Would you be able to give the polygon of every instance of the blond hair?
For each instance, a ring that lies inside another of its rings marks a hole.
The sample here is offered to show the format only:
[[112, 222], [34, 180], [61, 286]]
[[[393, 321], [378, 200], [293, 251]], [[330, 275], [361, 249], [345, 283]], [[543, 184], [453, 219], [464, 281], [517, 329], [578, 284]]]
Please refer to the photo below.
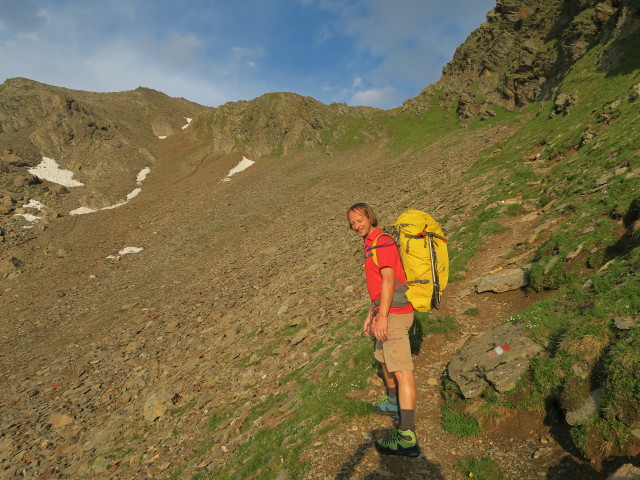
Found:
[[[350, 212], [357, 212], [365, 216], [373, 227], [377, 227], [378, 223], [377, 216], [373, 210], [368, 204], [364, 203], [356, 203], [347, 210], [347, 219]], [[349, 221], [349, 228], [352, 228]]]

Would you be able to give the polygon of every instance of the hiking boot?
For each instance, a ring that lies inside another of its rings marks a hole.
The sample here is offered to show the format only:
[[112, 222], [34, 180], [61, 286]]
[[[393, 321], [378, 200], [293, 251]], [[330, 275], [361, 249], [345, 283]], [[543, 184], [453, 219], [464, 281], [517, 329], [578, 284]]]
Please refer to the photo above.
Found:
[[374, 409], [373, 409], [376, 414], [390, 416], [390, 417], [399, 418], [399, 407], [397, 399], [386, 397], [384, 400], [378, 403], [374, 404]]
[[379, 453], [387, 455], [402, 455], [412, 457], [417, 457], [420, 453], [416, 438], [415, 432], [409, 429], [406, 430], [394, 429], [386, 436], [377, 440], [375, 446]]

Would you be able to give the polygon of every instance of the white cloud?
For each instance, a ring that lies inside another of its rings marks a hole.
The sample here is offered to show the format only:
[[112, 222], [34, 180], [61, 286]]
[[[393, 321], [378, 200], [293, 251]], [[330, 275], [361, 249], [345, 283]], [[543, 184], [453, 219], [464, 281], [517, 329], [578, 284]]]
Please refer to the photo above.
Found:
[[397, 105], [400, 100], [402, 93], [392, 87], [384, 87], [382, 88], [374, 88], [357, 92], [352, 97], [349, 103], [356, 106], [363, 106], [374, 105], [379, 107], [377, 108], [391, 108]]
[[249, 57], [262, 57], [264, 54], [264, 48], [260, 47], [244, 47], [236, 46], [232, 48], [233, 55], [238, 59], [243, 59]]
[[[450, 0], [443, 2], [436, 0], [354, 0], [348, 3], [331, 0], [318, 0], [322, 8], [333, 11], [337, 16], [335, 27], [340, 33], [353, 39], [360, 57], [376, 59], [365, 69], [358, 67], [361, 83], [352, 85], [352, 89], [361, 89], [352, 95], [352, 100], [360, 104], [369, 101], [396, 98], [396, 106], [440, 78], [442, 68], [452, 58], [456, 47], [462, 43], [468, 34], [483, 22], [487, 13], [495, 4], [495, 0]], [[360, 62], [359, 58], [355, 58], [354, 62]], [[394, 89], [403, 91], [394, 93]]]
[[195, 34], [189, 33], [185, 35], [179, 35], [172, 32], [164, 43], [164, 54], [178, 60], [184, 61], [185, 59], [194, 60], [198, 50], [202, 48], [202, 43], [198, 37]]
[[3, 60], [2, 80], [12, 77], [24, 77], [45, 83], [74, 89], [104, 92], [128, 90], [143, 86], [153, 88], [173, 96], [180, 96], [205, 105], [214, 106], [230, 101], [251, 98], [256, 90], [256, 83], [242, 76], [242, 72], [256, 67], [255, 59], [265, 54], [262, 48], [237, 48], [232, 55], [211, 57], [202, 37], [194, 32], [174, 30], [158, 31], [157, 26], [148, 24], [146, 18], [137, 18], [130, 2], [89, 5], [72, 0], [59, 8], [46, 10], [26, 7], [42, 1], [29, 1], [14, 2], [24, 6], [12, 6], [10, 15], [5, 13], [4, 0], [0, 0], [3, 5], [3, 21], [17, 19], [9, 25], [9, 31], [0, 30], [0, 56]]
[[39, 33], [35, 32], [21, 32], [16, 35], [17, 39], [31, 43], [36, 43], [40, 41]]
[[322, 44], [324, 43], [335, 35], [335, 33], [331, 27], [327, 24], [323, 24], [315, 33], [315, 36], [314, 36], [316, 44]]
[[45, 24], [50, 25], [52, 22], [52, 17], [50, 13], [47, 10], [43, 9], [39, 9], [37, 13], [38, 17], [43, 19], [45, 23]]

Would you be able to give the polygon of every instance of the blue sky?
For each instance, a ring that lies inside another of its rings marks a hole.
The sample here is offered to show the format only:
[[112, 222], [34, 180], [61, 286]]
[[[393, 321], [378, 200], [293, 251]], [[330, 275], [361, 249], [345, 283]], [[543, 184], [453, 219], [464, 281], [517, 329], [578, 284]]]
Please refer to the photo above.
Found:
[[452, 57], [456, 47], [485, 20], [487, 14], [495, 5], [495, 0], [196, 0], [182, 2], [177, 0], [0, 0], [0, 81], [13, 77], [24, 77], [41, 82], [73, 89], [103, 92], [128, 90], [143, 86], [209, 106], [216, 106], [230, 101], [249, 100], [269, 92], [286, 91], [311, 96], [325, 103], [342, 102], [388, 109], [398, 106], [441, 77], [442, 68]]

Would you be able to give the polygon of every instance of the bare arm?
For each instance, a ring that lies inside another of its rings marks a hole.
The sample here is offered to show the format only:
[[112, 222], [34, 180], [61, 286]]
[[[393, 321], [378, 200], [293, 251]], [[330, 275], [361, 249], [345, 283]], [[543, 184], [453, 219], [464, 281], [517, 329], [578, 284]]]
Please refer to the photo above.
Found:
[[393, 297], [395, 281], [395, 273], [393, 268], [389, 267], [385, 267], [380, 270], [382, 278], [381, 298], [378, 312], [377, 313], [373, 327], [373, 333], [377, 339], [383, 341], [387, 339], [388, 319], [388, 315], [391, 305]]

